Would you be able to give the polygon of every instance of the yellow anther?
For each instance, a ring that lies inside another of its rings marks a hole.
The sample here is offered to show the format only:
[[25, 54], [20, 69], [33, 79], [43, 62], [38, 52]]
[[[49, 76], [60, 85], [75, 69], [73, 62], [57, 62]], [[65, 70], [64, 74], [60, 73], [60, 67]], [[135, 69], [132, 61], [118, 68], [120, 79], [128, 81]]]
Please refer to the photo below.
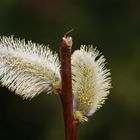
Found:
[[54, 87], [52, 88], [56, 90], [61, 89], [62, 86], [61, 85], [60, 81], [56, 81], [51, 85]]
[[88, 119], [81, 111], [75, 111], [74, 114], [74, 119], [78, 120], [80, 122], [85, 122], [86, 121], [87, 123]]
[[87, 102], [88, 106], [92, 106], [93, 102], [93, 101], [90, 100]]

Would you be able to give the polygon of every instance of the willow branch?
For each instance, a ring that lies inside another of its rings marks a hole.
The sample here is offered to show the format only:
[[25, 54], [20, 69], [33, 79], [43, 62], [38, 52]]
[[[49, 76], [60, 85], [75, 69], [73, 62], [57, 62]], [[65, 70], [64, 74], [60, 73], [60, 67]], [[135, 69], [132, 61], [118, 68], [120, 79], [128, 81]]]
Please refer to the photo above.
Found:
[[64, 36], [62, 39], [60, 50], [61, 62], [61, 69], [62, 87], [62, 92], [60, 96], [61, 98], [63, 109], [64, 120], [65, 132], [65, 140], [76, 140], [76, 124], [73, 117], [73, 108], [72, 101], [73, 103], [72, 88], [72, 82], [71, 65], [71, 54], [72, 42], [72, 38], [70, 37]]

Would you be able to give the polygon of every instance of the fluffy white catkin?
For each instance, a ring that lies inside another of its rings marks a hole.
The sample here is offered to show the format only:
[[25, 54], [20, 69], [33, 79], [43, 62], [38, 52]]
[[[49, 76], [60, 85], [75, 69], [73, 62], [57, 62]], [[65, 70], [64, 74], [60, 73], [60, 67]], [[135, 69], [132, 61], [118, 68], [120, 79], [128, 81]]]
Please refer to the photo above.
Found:
[[50, 93], [54, 90], [53, 85], [56, 81], [57, 83], [61, 82], [60, 73], [60, 65], [59, 60], [57, 54], [53, 53], [48, 47], [41, 45], [33, 43], [29, 40], [26, 44], [24, 40], [15, 39], [12, 37], [1, 37], [0, 40], [0, 84], [1, 84], [17, 94], [22, 96], [24, 98], [32, 98], [36, 95], [40, 94], [42, 92]]
[[74, 112], [75, 118], [82, 122], [88, 120], [86, 116], [91, 116], [95, 111], [101, 107], [104, 102], [106, 98], [109, 93], [109, 89], [111, 88], [111, 81], [110, 74], [109, 70], [105, 67], [105, 63], [106, 63], [105, 59], [103, 55], [100, 56], [98, 51], [97, 50], [92, 48], [92, 46], [87, 47], [85, 46], [81, 46], [80, 50], [75, 51], [72, 56], [72, 77], [73, 81], [72, 82], [74, 98], [73, 106], [74, 108]]

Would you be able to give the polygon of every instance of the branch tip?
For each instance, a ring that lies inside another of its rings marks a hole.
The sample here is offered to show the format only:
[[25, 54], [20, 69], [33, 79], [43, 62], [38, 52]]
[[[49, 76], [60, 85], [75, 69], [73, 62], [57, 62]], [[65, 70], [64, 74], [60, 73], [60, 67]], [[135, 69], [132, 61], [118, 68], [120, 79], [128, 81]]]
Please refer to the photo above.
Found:
[[72, 41], [72, 37], [64, 35], [64, 37], [62, 39], [64, 43], [65, 44], [67, 44], [65, 46], [69, 48], [70, 49], [71, 49], [73, 42]]

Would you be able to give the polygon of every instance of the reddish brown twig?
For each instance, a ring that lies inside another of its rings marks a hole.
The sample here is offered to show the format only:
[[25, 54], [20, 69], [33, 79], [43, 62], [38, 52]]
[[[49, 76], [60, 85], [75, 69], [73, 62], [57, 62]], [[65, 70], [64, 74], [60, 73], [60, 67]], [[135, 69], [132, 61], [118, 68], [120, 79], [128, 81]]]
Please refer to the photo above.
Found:
[[76, 140], [76, 122], [74, 121], [73, 114], [73, 109], [72, 105], [73, 103], [72, 88], [72, 82], [71, 65], [71, 54], [72, 42], [72, 38], [70, 37], [65, 36], [62, 38], [62, 42], [60, 47], [61, 65], [61, 69], [62, 87], [62, 93], [60, 95], [63, 108], [64, 121], [65, 131], [65, 140]]

